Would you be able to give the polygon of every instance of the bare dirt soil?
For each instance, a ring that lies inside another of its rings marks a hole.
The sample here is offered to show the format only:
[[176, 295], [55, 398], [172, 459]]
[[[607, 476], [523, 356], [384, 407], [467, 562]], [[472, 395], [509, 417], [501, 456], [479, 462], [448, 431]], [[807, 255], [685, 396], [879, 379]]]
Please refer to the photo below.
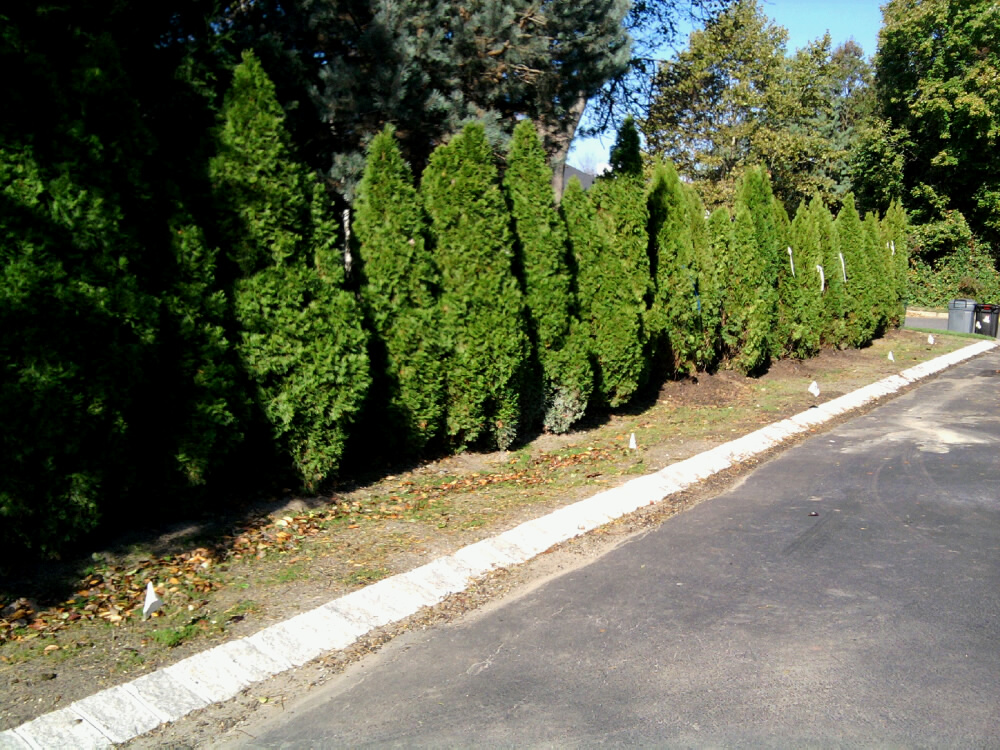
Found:
[[[7, 729], [105, 688], [128, 681], [228, 639], [242, 637], [387, 576], [400, 573], [641, 474], [645, 474], [971, 342], [945, 333], [929, 346], [926, 333], [894, 331], [864, 350], [826, 351], [809, 361], [777, 361], [766, 375], [752, 380], [727, 371], [664, 384], [658, 395], [639, 407], [599, 418], [566, 435], [544, 435], [513, 452], [450, 456], [330, 497], [281, 497], [243, 517], [179, 525], [147, 538], [127, 540], [82, 559], [22, 572], [0, 580], [0, 728]], [[239, 722], [251, 712], [281, 710], [283, 700], [325, 680], [401, 632], [451, 620], [511, 591], [587, 562], [628, 538], [715, 494], [759, 463], [749, 462], [684, 493], [565, 544], [516, 569], [496, 572], [435, 607], [368, 635], [351, 647], [249, 688], [229, 702], [207, 708], [130, 743], [140, 747], [188, 747], [204, 744], [226, 731], [239, 732]], [[147, 621], [141, 618], [144, 589], [152, 581], [165, 606]], [[806, 391], [814, 379], [822, 389], [818, 400]], [[639, 449], [627, 447], [633, 433]]]

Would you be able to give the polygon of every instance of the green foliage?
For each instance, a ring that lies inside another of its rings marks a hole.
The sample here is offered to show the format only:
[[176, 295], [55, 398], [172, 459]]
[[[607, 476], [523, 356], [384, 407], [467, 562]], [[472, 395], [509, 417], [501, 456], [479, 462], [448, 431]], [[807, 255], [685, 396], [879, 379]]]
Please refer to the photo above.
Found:
[[361, 312], [354, 298], [342, 289], [343, 273], [338, 257], [336, 226], [324, 209], [325, 195], [317, 184], [311, 197], [304, 192], [308, 174], [292, 157], [272, 85], [253, 55], [247, 52], [234, 72], [233, 86], [227, 94], [218, 131], [219, 152], [209, 166], [220, 210], [222, 233], [243, 273], [233, 289], [234, 310], [239, 327], [239, 355], [256, 388], [257, 400], [277, 444], [285, 451], [304, 486], [313, 489], [337, 471], [350, 425], [360, 408], [370, 383], [366, 337], [361, 325]]
[[231, 85], [225, 97], [220, 125], [217, 135], [218, 149], [209, 166], [217, 208], [219, 229], [226, 240], [229, 256], [246, 275], [270, 264], [280, 264], [292, 258], [298, 251], [308, 219], [308, 171], [292, 158], [291, 139], [284, 126], [284, 113], [276, 98], [274, 86], [254, 55], [245, 50], [241, 64], [235, 68]]
[[907, 216], [900, 202], [894, 199], [886, 211], [881, 224], [881, 237], [889, 252], [893, 291], [891, 301], [889, 324], [895, 326], [902, 325], [905, 315], [905, 306], [908, 298], [907, 279], [909, 268], [908, 233], [909, 229]]
[[216, 285], [216, 251], [208, 247], [201, 230], [181, 215], [170, 228], [172, 248], [176, 263], [175, 281], [163, 298], [163, 309], [169, 320], [164, 332], [169, 359], [175, 369], [167, 382], [172, 391], [173, 418], [181, 424], [168, 432], [177, 440], [172, 452], [178, 469], [189, 486], [205, 485], [216, 470], [222, 467], [242, 441], [249, 405], [232, 347], [226, 335], [227, 303], [224, 293]]
[[[783, 307], [790, 326], [790, 336], [786, 341], [785, 352], [789, 357], [804, 358], [812, 356], [819, 351], [823, 326], [823, 290], [820, 284], [820, 276], [815, 266], [823, 264], [818, 227], [804, 202], [799, 206], [791, 226], [790, 238], [789, 274], [784, 276]], [[794, 276], [790, 273], [794, 264]]]
[[773, 302], [763, 279], [765, 274], [755, 232], [754, 218], [746, 204], [738, 204], [725, 264], [730, 270], [725, 293], [725, 321], [723, 327], [723, 341], [728, 351], [730, 366], [745, 374], [755, 374], [765, 369], [769, 361], [770, 349], [769, 337], [774, 316]]
[[642, 176], [642, 160], [640, 138], [633, 116], [628, 116], [619, 130], [615, 142], [610, 151], [610, 164], [612, 172], [619, 175]]
[[878, 326], [877, 296], [874, 279], [875, 269], [871, 262], [868, 236], [856, 209], [852, 195], [848, 195], [834, 225], [836, 231], [838, 248], [842, 255], [847, 277], [846, 288], [848, 307], [846, 322], [846, 338], [849, 345], [856, 348], [867, 346], [873, 339]]
[[[944, 307], [951, 299], [969, 297], [985, 303], [1000, 303], [1000, 274], [997, 270], [989, 247], [974, 237], [968, 225], [959, 212], [948, 212], [942, 221], [912, 227], [906, 242], [912, 247], [911, 266], [908, 273], [907, 300], [910, 304], [933, 307]], [[900, 244], [897, 240], [897, 255]]]
[[546, 429], [558, 433], [565, 432], [584, 415], [593, 386], [593, 376], [583, 331], [575, 317], [575, 302], [568, 262], [566, 229], [553, 204], [550, 169], [546, 165], [544, 152], [531, 122], [525, 119], [515, 129], [503, 184], [511, 209], [524, 283], [528, 330], [541, 368], [543, 399], [543, 423]]
[[[780, 344], [776, 339], [777, 313], [777, 288], [779, 253], [784, 253], [779, 216], [766, 171], [761, 166], [745, 171], [738, 186], [733, 240], [730, 249], [732, 260], [727, 266], [730, 270], [725, 304], [739, 306], [739, 310], [730, 309], [731, 321], [741, 320], [739, 329], [729, 328], [727, 337], [734, 367], [747, 374], [759, 372], [767, 366], [772, 352], [777, 356]], [[749, 235], [744, 224], [748, 218], [751, 224]]]
[[654, 77], [652, 102], [642, 126], [650, 153], [674, 161], [681, 175], [696, 184], [709, 206], [731, 204], [740, 175], [749, 166], [763, 162], [772, 173], [775, 193], [789, 207], [818, 192], [830, 203], [836, 203], [847, 189], [847, 151], [851, 137], [867, 116], [870, 72], [859, 47], [850, 42], [832, 51], [829, 35], [786, 57], [787, 31], [767, 18], [758, 0], [740, 0], [726, 4], [700, 29], [691, 34], [688, 48], [661, 64]]
[[814, 198], [809, 205], [809, 213], [819, 244], [819, 255], [824, 273], [825, 289], [823, 296], [822, 327], [822, 340], [825, 345], [843, 349], [847, 344], [847, 318], [850, 308], [850, 303], [844, 278], [846, 265], [843, 264], [837, 235], [832, 214], [819, 198]]
[[353, 226], [363, 265], [362, 300], [377, 352], [373, 352], [373, 364], [378, 363], [375, 395], [386, 404], [389, 421], [389, 436], [401, 432], [411, 450], [418, 451], [443, 428], [445, 399], [443, 358], [444, 348], [439, 337], [440, 317], [436, 297], [439, 276], [430, 249], [425, 245], [426, 219], [409, 167], [403, 160], [392, 128], [387, 126], [370, 144], [365, 172], [358, 189]]
[[941, 220], [946, 210], [958, 210], [967, 218], [974, 233], [991, 242], [1000, 237], [1000, 153], [996, 147], [1000, 121], [1000, 29], [1000, 6], [991, 0], [971, 0], [961, 3], [944, 0], [891, 0], [883, 7], [883, 21], [876, 64], [879, 104], [893, 134], [898, 132], [906, 154], [902, 175], [904, 204], [918, 224]]
[[866, 252], [871, 278], [872, 309], [876, 319], [874, 337], [877, 338], [883, 335], [895, 310], [896, 292], [893, 275], [892, 257], [890, 249], [882, 241], [879, 219], [875, 213], [869, 213], [865, 217], [863, 224], [866, 241]]
[[892, 202], [904, 196], [905, 131], [893, 128], [887, 120], [874, 120], [861, 130], [852, 146], [849, 166], [852, 186], [858, 208], [864, 211], [886, 212]]
[[[641, 156], [638, 151], [638, 141], [633, 124], [629, 120], [619, 134], [616, 144], [617, 168], [600, 176], [589, 191], [589, 197], [596, 210], [599, 230], [603, 233], [610, 255], [602, 258], [602, 263], [610, 265], [614, 256], [622, 266], [627, 278], [627, 289], [633, 295], [627, 304], [630, 309], [621, 311], [630, 321], [635, 314], [641, 319], [645, 316], [653, 286], [648, 248], [648, 233], [649, 217], [645, 188], [641, 171]], [[648, 341], [648, 334], [643, 328], [640, 337], [640, 345], [645, 347]], [[640, 171], [635, 171], [638, 162]]]
[[264, 53], [267, 70], [281, 77], [281, 100], [298, 104], [294, 127], [298, 142], [312, 146], [315, 166], [330, 170], [340, 192], [350, 200], [363, 167], [363, 143], [390, 122], [401, 124], [399, 135], [404, 156], [419, 173], [434, 147], [472, 120], [490, 130], [494, 147], [502, 147], [519, 119], [526, 117], [539, 124], [546, 150], [558, 164], [565, 156], [587, 101], [607, 80], [622, 73], [629, 60], [629, 35], [621, 24], [630, 4], [624, 0], [586, 0], [574, 3], [545, 3], [517, 0], [465, 3], [388, 2], [364, 3], [318, 3], [307, 0], [259, 0], [226, 12], [226, 25], [243, 45]]
[[129, 428], [127, 416], [134, 390], [129, 384], [140, 377], [144, 341], [152, 337], [147, 300], [138, 295], [134, 278], [118, 269], [127, 267], [129, 249], [120, 242], [121, 210], [88, 188], [76, 165], [66, 165], [61, 174], [47, 175], [28, 147], [0, 149], [0, 250], [3, 260], [0, 281], [0, 321], [2, 325], [0, 413], [4, 426], [0, 459], [0, 532], [5, 545], [26, 546], [50, 555], [98, 524], [109, 477], [122, 464]]
[[598, 395], [605, 404], [615, 408], [628, 402], [645, 379], [647, 367], [642, 344], [642, 311], [636, 306], [626, 268], [609, 246], [605, 235], [600, 229], [593, 204], [576, 179], [571, 178], [560, 205], [577, 268], [577, 284], [581, 323], [589, 336], [596, 373]]
[[670, 372], [692, 375], [698, 366], [699, 353], [704, 343], [701, 327], [701, 315], [699, 295], [699, 267], [695, 251], [691, 212], [694, 208], [685, 193], [675, 168], [669, 163], [657, 163], [648, 196], [650, 249], [649, 254], [654, 267], [655, 289], [648, 317], [650, 336], [671, 355]]
[[730, 256], [729, 248], [732, 230], [732, 221], [728, 209], [720, 208], [712, 212], [706, 222], [702, 217], [704, 213], [703, 206], [694, 188], [688, 187], [691, 202], [698, 207], [697, 228], [694, 234], [696, 251], [701, 255], [699, 285], [702, 320], [703, 341], [699, 356], [699, 364], [702, 369], [711, 369], [717, 365], [723, 353], [724, 344], [723, 335], [726, 307], [725, 298], [729, 269], [724, 266]]
[[469, 124], [447, 144], [435, 150], [422, 179], [423, 198], [432, 222], [437, 264], [442, 273], [441, 310], [442, 330], [449, 354], [446, 365], [448, 397], [447, 420], [448, 434], [460, 444], [470, 444], [488, 433], [499, 448], [505, 450], [515, 441], [521, 414], [520, 399], [529, 350], [522, 313], [523, 299], [512, 269], [512, 241], [509, 225], [510, 219], [501, 191], [491, 149], [481, 125]]
[[322, 481], [337, 472], [351, 423], [360, 409], [370, 382], [366, 336], [362, 329], [360, 310], [353, 296], [322, 278], [316, 267], [302, 263], [268, 267], [238, 282], [235, 291], [235, 312], [241, 326], [239, 353], [257, 389], [257, 398], [277, 443], [283, 448], [306, 489], [315, 490]]

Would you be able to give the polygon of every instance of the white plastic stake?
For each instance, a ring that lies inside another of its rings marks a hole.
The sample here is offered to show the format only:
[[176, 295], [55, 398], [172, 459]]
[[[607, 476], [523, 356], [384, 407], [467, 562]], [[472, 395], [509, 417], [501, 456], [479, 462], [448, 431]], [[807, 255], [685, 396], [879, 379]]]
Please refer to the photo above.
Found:
[[637, 445], [634, 432], [630, 434], [629, 448], [631, 450], [637, 450]]
[[352, 271], [353, 259], [350, 247], [351, 230], [350, 223], [350, 209], [344, 209], [342, 213], [342, 223], [344, 231], [344, 250], [343, 259], [345, 271], [349, 273]]
[[788, 247], [787, 250], [789, 257], [790, 261], [791, 273], [794, 278], [795, 276], [795, 272], [793, 255], [793, 251], [791, 247]]
[[895, 251], [894, 241], [890, 241], [891, 253], [892, 257], [893, 255], [894, 257]]
[[842, 253], [838, 253], [840, 261], [842, 268], [843, 281], [846, 283], [847, 282], [846, 269], [844, 258]]
[[816, 268], [819, 273], [821, 282], [821, 292], [825, 291], [825, 280], [823, 267], [820, 265], [816, 265]]
[[162, 607], [163, 601], [159, 598], [154, 589], [152, 581], [148, 581], [145, 595], [145, 599], [143, 609], [143, 620], [148, 619], [151, 615]]

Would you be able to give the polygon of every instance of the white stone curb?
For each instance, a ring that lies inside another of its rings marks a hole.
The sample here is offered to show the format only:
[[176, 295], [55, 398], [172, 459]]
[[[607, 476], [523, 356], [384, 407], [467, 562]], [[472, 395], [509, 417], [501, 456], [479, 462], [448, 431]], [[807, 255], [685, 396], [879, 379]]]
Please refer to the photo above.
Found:
[[403, 574], [390, 577], [242, 639], [234, 640], [127, 683], [102, 691], [62, 709], [41, 716], [14, 729], [0, 732], [0, 750], [47, 750], [51, 748], [101, 748], [124, 742], [209, 704], [231, 698], [249, 685], [314, 659], [324, 653], [348, 647], [371, 630], [405, 618], [468, 587], [470, 581], [493, 570], [524, 562], [553, 546], [663, 499], [829, 420], [906, 387], [916, 381], [997, 347], [999, 343], [984, 340], [921, 364], [650, 474], [560, 509]]

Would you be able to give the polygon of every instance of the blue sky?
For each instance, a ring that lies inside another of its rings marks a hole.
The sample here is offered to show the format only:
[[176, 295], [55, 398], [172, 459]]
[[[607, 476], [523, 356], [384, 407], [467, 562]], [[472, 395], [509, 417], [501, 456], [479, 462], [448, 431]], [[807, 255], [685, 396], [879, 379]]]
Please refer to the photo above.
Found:
[[[765, 13], [777, 23], [789, 31], [788, 48], [790, 52], [800, 48], [829, 31], [834, 46], [851, 39], [859, 44], [869, 58], [876, 52], [878, 32], [881, 26], [881, 14], [880, 3], [876, 0], [761, 0]], [[608, 151], [613, 141], [613, 136], [605, 136], [602, 140], [590, 139], [575, 142], [568, 159], [569, 164], [579, 167], [589, 161], [595, 164], [606, 162]], [[687, 46], [682, 40], [681, 48]]]

